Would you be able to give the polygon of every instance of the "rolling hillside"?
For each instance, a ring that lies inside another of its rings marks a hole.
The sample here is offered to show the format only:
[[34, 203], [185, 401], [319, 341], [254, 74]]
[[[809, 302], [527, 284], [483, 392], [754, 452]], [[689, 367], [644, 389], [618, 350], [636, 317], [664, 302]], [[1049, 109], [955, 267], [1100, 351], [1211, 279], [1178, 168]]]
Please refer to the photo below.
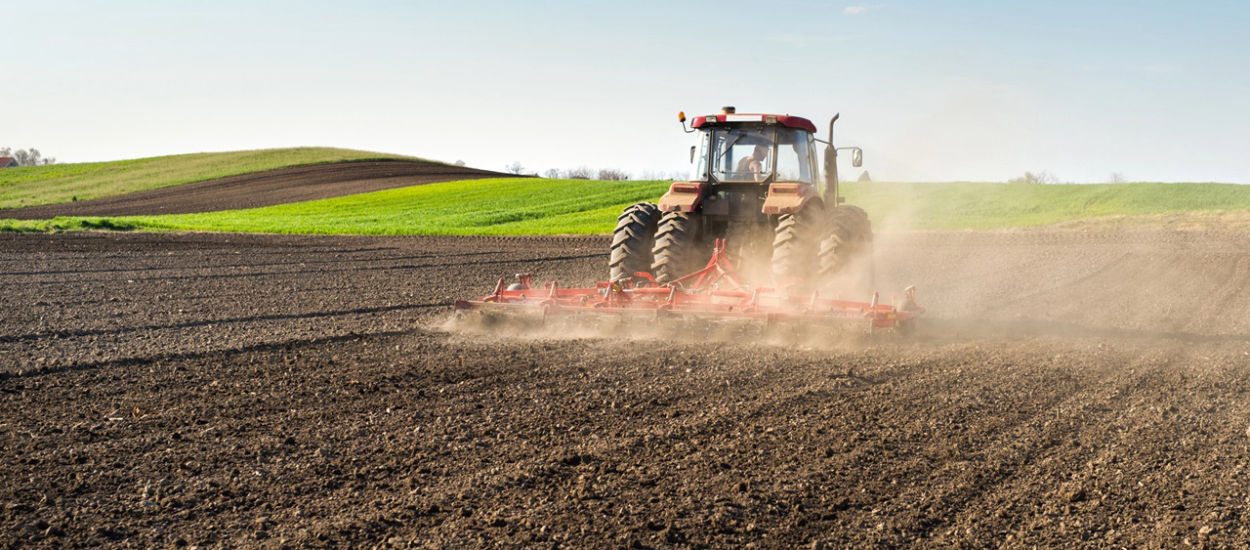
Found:
[[[528, 235], [610, 233], [620, 210], [638, 200], [657, 200], [667, 187], [666, 181], [613, 182], [506, 177], [502, 174], [385, 154], [330, 148], [297, 148], [223, 153], [205, 153], [99, 163], [48, 166], [0, 170], [0, 207], [27, 206], [16, 210], [0, 211], [0, 230], [21, 231], [104, 229], [337, 234]], [[845, 183], [842, 190], [849, 202], [866, 208], [878, 230], [982, 230], [1040, 226], [1117, 228], [1147, 225], [1186, 228], [1250, 228], [1250, 186], [1211, 183], [1058, 185], [957, 182], [953, 183]]]
[[389, 159], [422, 160], [412, 157], [346, 149], [311, 147], [187, 154], [114, 161], [11, 168], [0, 170], [0, 210], [87, 200], [293, 166], [349, 161]]

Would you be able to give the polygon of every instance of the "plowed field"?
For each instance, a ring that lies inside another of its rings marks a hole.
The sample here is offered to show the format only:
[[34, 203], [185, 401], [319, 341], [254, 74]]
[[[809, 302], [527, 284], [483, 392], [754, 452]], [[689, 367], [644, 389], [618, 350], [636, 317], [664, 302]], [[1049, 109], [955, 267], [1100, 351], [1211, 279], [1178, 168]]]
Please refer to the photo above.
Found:
[[499, 276], [530, 270], [571, 283], [590, 283], [606, 271], [606, 239], [377, 238], [122, 234], [0, 235], [0, 546], [468, 547], [617, 548], [804, 547], [1243, 547], [1250, 538], [1250, 258], [1244, 234], [1003, 232], [880, 235], [878, 281], [887, 292], [914, 282], [932, 317], [914, 340], [863, 339], [832, 345], [757, 345], [741, 340], [711, 343], [549, 336], [521, 339], [445, 330], [452, 300], [486, 293]]
[[459, 166], [420, 161], [390, 160], [355, 161], [297, 166], [234, 176], [84, 201], [0, 211], [0, 218], [21, 219], [46, 219], [58, 216], [121, 216], [195, 213], [260, 207], [341, 196], [439, 182], [509, 176], [505, 174]]

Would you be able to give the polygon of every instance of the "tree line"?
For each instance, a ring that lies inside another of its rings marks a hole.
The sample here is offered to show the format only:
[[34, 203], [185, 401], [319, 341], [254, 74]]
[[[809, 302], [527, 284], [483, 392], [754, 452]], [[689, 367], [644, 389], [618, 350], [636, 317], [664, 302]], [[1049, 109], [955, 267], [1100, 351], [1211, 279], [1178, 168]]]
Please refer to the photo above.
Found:
[[[528, 169], [517, 160], [505, 166], [505, 171], [512, 174], [538, 176], [553, 179], [575, 179], [615, 181], [624, 181], [633, 179], [646, 180], [667, 180], [684, 179], [687, 174], [683, 171], [648, 171], [635, 175], [623, 170], [608, 168], [595, 169], [585, 166], [566, 169], [553, 168], [542, 171]], [[462, 161], [457, 161], [457, 165], [463, 165]]]
[[[1062, 181], [1052, 173], [1046, 170], [1042, 170], [1037, 172], [1026, 171], [1023, 176], [1010, 179], [1006, 183], [1019, 184], [1048, 184], [1071, 183]], [[1105, 181], [1105, 183], [1119, 184], [1128, 182], [1123, 174], [1119, 172], [1113, 172]]]
[[55, 164], [57, 160], [53, 157], [44, 157], [38, 149], [34, 148], [13, 150], [7, 146], [0, 148], [0, 157], [11, 157], [17, 162], [19, 166], [34, 166]]

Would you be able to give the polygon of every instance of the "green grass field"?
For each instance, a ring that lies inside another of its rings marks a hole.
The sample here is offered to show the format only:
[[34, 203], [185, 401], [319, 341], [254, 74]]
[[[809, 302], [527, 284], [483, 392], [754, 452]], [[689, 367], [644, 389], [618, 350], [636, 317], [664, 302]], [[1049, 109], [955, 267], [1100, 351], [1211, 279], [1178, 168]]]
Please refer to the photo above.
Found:
[[52, 204], [103, 197], [291, 166], [343, 161], [389, 158], [415, 158], [364, 151], [330, 148], [301, 147], [294, 148], [211, 153], [200, 153], [115, 161], [11, 168], [0, 170], [0, 209]]
[[[325, 234], [511, 235], [611, 233], [620, 210], [635, 201], [656, 199], [667, 189], [668, 181], [618, 182], [521, 178], [500, 178], [432, 184], [329, 199], [246, 210], [196, 214], [110, 218], [63, 218], [41, 221], [0, 220], [0, 231], [50, 231], [83, 229], [216, 231]], [[1162, 217], [1234, 213], [1244, 222], [1250, 212], [1250, 186], [1223, 184], [1175, 184], [1143, 183], [1092, 185], [1052, 185], [985, 183], [844, 183], [848, 203], [865, 207], [879, 229], [981, 230], [1039, 226], [1116, 219], [1118, 227]]]

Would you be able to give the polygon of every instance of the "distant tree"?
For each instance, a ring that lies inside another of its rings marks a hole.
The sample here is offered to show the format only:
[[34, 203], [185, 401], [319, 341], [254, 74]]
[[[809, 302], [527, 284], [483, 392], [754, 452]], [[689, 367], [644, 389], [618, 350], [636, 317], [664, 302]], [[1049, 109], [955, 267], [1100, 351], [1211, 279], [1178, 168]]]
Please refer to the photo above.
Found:
[[1009, 180], [1008, 183], [1041, 184], [1051, 184], [1058, 183], [1058, 179], [1053, 174], [1045, 170], [1035, 173], [1026, 171], [1023, 176]]
[[682, 170], [650, 170], [641, 172], [636, 175], [636, 179], [642, 181], [668, 180], [672, 181], [679, 180], [686, 180], [689, 176], [689, 172]]
[[1127, 181], [1123, 174], [1119, 172], [1113, 172], [1108, 178], [1107, 183], [1117, 184], [1124, 183]]
[[858, 182], [871, 182], [872, 180], [870, 175], [868, 171], [864, 169], [857, 179]]
[[599, 169], [596, 179], [610, 181], [624, 181], [629, 179], [629, 174], [620, 170], [612, 169]]
[[590, 179], [593, 174], [590, 168], [583, 166], [574, 168], [567, 171], [566, 176], [569, 179]]
[[4, 148], [0, 148], [0, 156], [12, 157], [12, 152], [11, 148], [7, 147], [2, 147]]
[[41, 158], [41, 153], [36, 149], [32, 148], [27, 150], [16, 150], [13, 155], [15, 159], [20, 166], [31, 166], [38, 165]]
[[454, 165], [463, 167], [464, 166], [467, 164], [462, 160], [456, 160], [454, 163]]
[[513, 161], [512, 163], [508, 164], [505, 168], [506, 171], [512, 174], [520, 175], [524, 170], [524, 166], [518, 161]]
[[544, 174], [545, 178], [556, 179], [560, 178], [560, 172], [557, 168], [552, 168], [547, 170]]

